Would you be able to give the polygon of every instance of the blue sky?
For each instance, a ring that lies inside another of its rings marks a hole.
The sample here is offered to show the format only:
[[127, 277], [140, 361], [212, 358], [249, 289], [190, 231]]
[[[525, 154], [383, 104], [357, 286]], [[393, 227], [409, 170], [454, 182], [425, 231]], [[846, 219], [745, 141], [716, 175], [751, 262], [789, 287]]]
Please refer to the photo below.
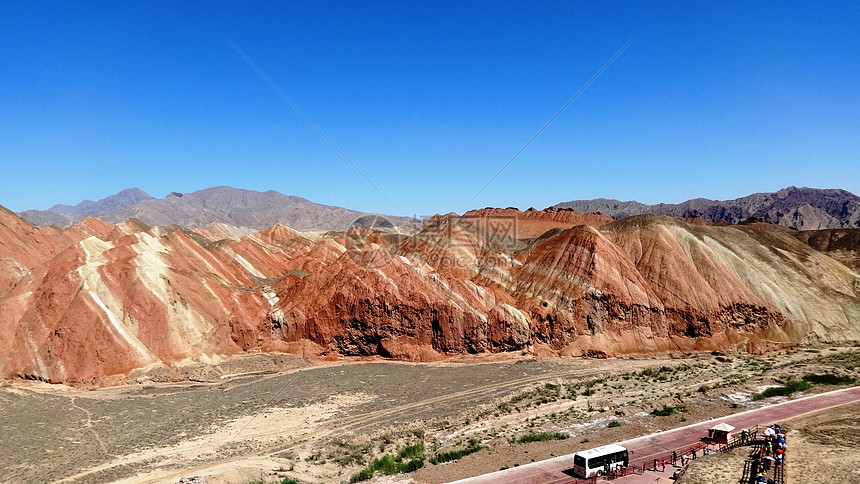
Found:
[[[676, 202], [695, 197], [726, 199], [793, 185], [860, 191], [860, 11], [859, 2], [786, 3], [782, 2], [648, 3], [614, 2], [313, 2], [272, 3], [172, 2], [39, 3], [6, 1], [0, 7], [0, 204], [17, 211], [106, 196], [134, 185], [157, 197], [221, 185], [280, 192], [365, 211], [420, 215], [490, 206], [544, 207], [565, 200], [605, 197], [646, 202]], [[225, 37], [236, 43], [392, 201], [386, 201], [327, 144], [231, 47]], [[473, 202], [472, 197], [628, 40], [634, 43]]]

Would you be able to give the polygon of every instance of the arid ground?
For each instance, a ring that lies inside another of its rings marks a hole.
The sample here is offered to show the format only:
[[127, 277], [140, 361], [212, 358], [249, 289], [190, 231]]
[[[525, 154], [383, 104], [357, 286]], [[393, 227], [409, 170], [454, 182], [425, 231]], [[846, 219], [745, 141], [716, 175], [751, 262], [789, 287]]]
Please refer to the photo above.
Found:
[[[441, 482], [476, 475], [772, 403], [790, 396], [753, 401], [751, 394], [812, 374], [858, 375], [860, 351], [854, 347], [785, 350], [763, 356], [703, 353], [610, 359], [572, 358], [538, 359], [511, 354], [427, 364], [363, 361], [307, 362], [293, 356], [250, 355], [210, 372], [197, 368], [188, 375], [200, 382], [146, 384], [109, 388], [77, 388], [18, 381], [0, 385], [0, 482], [176, 482], [183, 476], [203, 476], [211, 483], [295, 478], [300, 482], [345, 482], [375, 459], [423, 443], [423, 468], [393, 479], [404, 482]], [[856, 453], [857, 411], [820, 415], [792, 424], [789, 476], [821, 475], [814, 465], [829, 469], [857, 469], [856, 461], [843, 460], [842, 454]], [[430, 457], [471, 447], [483, 449], [450, 462], [431, 464]], [[817, 384], [802, 393], [826, 391], [839, 386]], [[802, 453], [822, 462], [805, 465], [795, 459]], [[666, 410], [667, 416], [653, 415], [654, 410]], [[258, 373], [241, 376], [242, 370]]]
[[[789, 446], [786, 474], [787, 482], [798, 483], [824, 482], [860, 484], [860, 402], [786, 420], [782, 425], [788, 430], [787, 439]], [[741, 447], [725, 454], [716, 454], [706, 459], [699, 459], [692, 464], [683, 479], [683, 484], [707, 483], [712, 484], [737, 484], [742, 475], [745, 461], [750, 451], [750, 447]]]

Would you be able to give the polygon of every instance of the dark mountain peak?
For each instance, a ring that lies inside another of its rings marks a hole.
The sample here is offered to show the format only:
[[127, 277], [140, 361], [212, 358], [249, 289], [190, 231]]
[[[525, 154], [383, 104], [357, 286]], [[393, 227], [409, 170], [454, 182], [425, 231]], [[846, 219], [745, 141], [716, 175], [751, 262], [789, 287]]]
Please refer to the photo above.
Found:
[[624, 202], [609, 199], [580, 200], [556, 204], [556, 208], [572, 208], [582, 213], [599, 211], [618, 219], [636, 215], [653, 213], [681, 218], [697, 217], [713, 223], [724, 222], [735, 224], [743, 222], [751, 218], [764, 220], [788, 227], [799, 229], [810, 229], [860, 227], [860, 197], [843, 189], [822, 189], [790, 186], [772, 193], [757, 193], [731, 200], [712, 200], [704, 198], [696, 198], [677, 204], [661, 204], [648, 205], [633, 201]]
[[[57, 204], [50, 208], [47, 212], [52, 212], [72, 221], [76, 221], [103, 211], [110, 210], [114, 210], [133, 205], [142, 201], [153, 199], [147, 192], [135, 187], [124, 189], [115, 194], [108, 196], [97, 201], [85, 200], [73, 206], [61, 204]], [[40, 214], [41, 211], [27, 211], [26, 213], [38, 218], [57, 218], [52, 217], [48, 214]]]

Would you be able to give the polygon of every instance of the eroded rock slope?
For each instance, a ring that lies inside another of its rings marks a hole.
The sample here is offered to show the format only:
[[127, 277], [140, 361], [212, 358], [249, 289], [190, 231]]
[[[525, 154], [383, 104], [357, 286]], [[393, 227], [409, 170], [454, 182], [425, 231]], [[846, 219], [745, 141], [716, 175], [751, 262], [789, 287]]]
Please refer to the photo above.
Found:
[[[10, 211], [0, 210], [0, 368], [4, 377], [35, 378], [55, 382], [87, 382], [100, 377], [144, 372], [195, 362], [212, 363], [248, 351], [298, 351], [350, 355], [376, 355], [427, 362], [451, 354], [517, 351], [567, 355], [612, 354], [691, 349], [757, 350], [785, 343], [860, 340], [860, 284], [857, 272], [824, 251], [846, 244], [850, 237], [802, 240], [792, 231], [774, 225], [716, 226], [698, 225], [663, 216], [641, 215], [609, 223], [603, 215], [568, 212], [484, 212], [484, 217], [520, 217], [531, 232], [525, 237], [493, 230], [478, 214], [438, 216], [422, 228], [363, 228], [311, 237], [279, 224], [249, 235], [218, 229], [190, 231], [177, 226], [155, 228], [133, 219], [115, 225], [90, 217], [65, 230], [34, 227]], [[577, 217], [590, 218], [596, 226], [576, 223]]]

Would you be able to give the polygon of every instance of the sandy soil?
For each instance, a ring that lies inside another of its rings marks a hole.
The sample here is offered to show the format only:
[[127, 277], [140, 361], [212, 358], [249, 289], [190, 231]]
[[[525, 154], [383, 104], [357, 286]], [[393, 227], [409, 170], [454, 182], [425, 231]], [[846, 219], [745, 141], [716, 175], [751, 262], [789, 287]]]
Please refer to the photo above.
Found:
[[790, 482], [802, 482], [847, 483], [856, 484], [860, 483], [860, 401], [858, 403], [793, 419], [787, 423], [790, 429], [786, 437], [788, 445], [786, 479]]
[[[199, 475], [216, 484], [291, 477], [303, 482], [345, 482], [372, 459], [420, 442], [425, 444], [425, 457], [465, 447], [472, 438], [488, 449], [442, 465], [429, 464], [407, 476], [376, 478], [381, 482], [407, 481], [436, 483], [492, 471], [771, 403], [751, 400], [750, 395], [768, 386], [809, 373], [855, 373], [860, 363], [860, 351], [854, 348], [821, 348], [818, 352], [792, 351], [762, 356], [698, 354], [609, 359], [538, 359], [514, 354], [430, 364], [383, 362], [296, 362], [294, 372], [213, 378], [205, 383], [157, 383], [101, 389], [80, 389], [25, 382], [0, 385], [1, 482], [176, 482], [183, 476]], [[524, 436], [547, 430], [570, 436], [561, 441], [517, 443]], [[657, 418], [649, 412], [664, 405], [675, 407], [675, 414]], [[816, 386], [810, 392], [831, 390], [835, 387]], [[242, 373], [241, 364], [232, 373]], [[827, 445], [817, 441], [807, 445]]]
[[[860, 402], [827, 410], [821, 411], [790, 419], [781, 424], [788, 430], [787, 441], [788, 445], [786, 477], [787, 482], [806, 483], [819, 482], [860, 484]], [[746, 446], [724, 454], [714, 454], [706, 459], [699, 459], [691, 464], [683, 479], [683, 484], [737, 484], [743, 473], [744, 463], [750, 451]]]
[[726, 453], [715, 453], [705, 458], [699, 458], [690, 464], [682, 480], [682, 484], [737, 484], [742, 476], [745, 462], [750, 451], [749, 447], [742, 447]]

